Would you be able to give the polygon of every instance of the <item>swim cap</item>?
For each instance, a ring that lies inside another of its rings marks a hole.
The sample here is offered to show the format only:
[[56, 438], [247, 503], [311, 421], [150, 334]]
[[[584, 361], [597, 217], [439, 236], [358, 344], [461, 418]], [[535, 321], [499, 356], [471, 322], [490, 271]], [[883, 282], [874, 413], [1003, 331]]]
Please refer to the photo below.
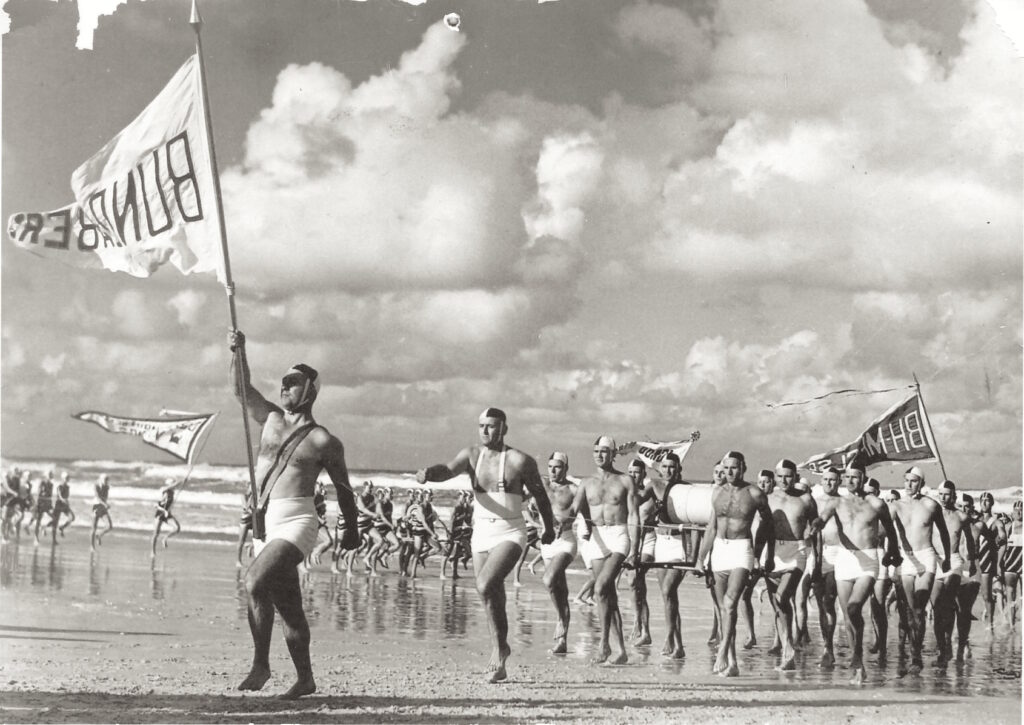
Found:
[[723, 461], [728, 458], [732, 458], [737, 460], [745, 466], [745, 457], [741, 452], [733, 450], [729, 450], [722, 458]]
[[506, 423], [507, 421], [506, 413], [502, 410], [494, 407], [488, 407], [480, 414], [479, 418], [481, 422], [487, 418], [494, 418]]
[[973, 506], [974, 500], [972, 495], [966, 493], [961, 494], [962, 502], [965, 505], [969, 504]]
[[891, 500], [900, 500], [901, 496], [900, 491], [896, 489], [892, 489], [888, 492]]
[[165, 486], [173, 485], [176, 483], [176, 479], [173, 477], [169, 477], [165, 479]]
[[830, 466], [823, 471], [822, 470], [822, 475], [828, 473], [841, 474], [841, 472], [836, 466]]
[[947, 492], [955, 493], [956, 490], [955, 485], [951, 480], [945, 480], [939, 485], [938, 490], [941, 492]]
[[609, 436], [601, 435], [594, 443], [594, 448], [608, 448], [617, 453], [617, 447], [614, 439]]
[[990, 492], [986, 491], [981, 494], [980, 499], [982, 501], [988, 500], [994, 502], [994, 495]]
[[766, 477], [774, 481], [774, 472], [768, 469], [763, 469], [758, 473], [759, 477]]
[[848, 471], [857, 471], [863, 474], [866, 474], [865, 468], [860, 463], [852, 462], [847, 464], [845, 470]]
[[568, 469], [569, 462], [567, 454], [560, 451], [556, 451], [551, 453], [548, 460], [551, 461], [561, 461]]
[[797, 469], [796, 464], [792, 461], [788, 459], [781, 459], [776, 465], [776, 470], [782, 470], [786, 469], [791, 470], [795, 473]]
[[663, 462], [673, 461], [678, 464], [681, 464], [679, 457], [676, 453], [670, 451], [663, 457]]
[[299, 406], [313, 402], [319, 393], [321, 386], [318, 372], [311, 367], [302, 363], [298, 363], [290, 368], [288, 373], [296, 372], [302, 375], [305, 379], [302, 396], [298, 404]]
[[925, 480], [925, 476], [922, 469], [916, 466], [914, 466], [907, 471], [908, 474], [914, 476], [919, 477], [923, 484]]
[[635, 458], [629, 463], [629, 467], [636, 466], [646, 471], [646, 464], [641, 458]]
[[876, 491], [880, 492], [880, 484], [878, 480], [874, 478], [868, 478], [864, 485], [865, 489], [873, 489]]

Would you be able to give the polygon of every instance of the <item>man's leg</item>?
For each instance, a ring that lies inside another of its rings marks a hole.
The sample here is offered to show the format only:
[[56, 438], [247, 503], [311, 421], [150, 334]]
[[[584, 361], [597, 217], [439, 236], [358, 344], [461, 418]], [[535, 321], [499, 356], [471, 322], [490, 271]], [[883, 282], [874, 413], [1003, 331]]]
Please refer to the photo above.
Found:
[[995, 597], [993, 587], [993, 573], [982, 573], [980, 576], [981, 586], [980, 591], [984, 606], [985, 613], [988, 623], [988, 627], [991, 631], [994, 626]]
[[505, 663], [511, 651], [507, 641], [508, 625], [505, 607], [506, 598], [504, 585], [505, 579], [514, 567], [523, 547], [513, 542], [503, 542], [486, 552], [473, 553], [473, 560], [477, 589], [480, 595], [486, 612], [492, 641], [492, 655], [487, 669], [489, 682], [498, 682], [507, 679]]
[[874, 578], [870, 576], [863, 576], [855, 580], [836, 581], [838, 595], [844, 614], [844, 618], [850, 643], [852, 648], [852, 657], [850, 668], [854, 672], [851, 684], [863, 684], [865, 673], [863, 662], [863, 637], [864, 629], [863, 604], [873, 593]]
[[751, 649], [757, 642], [754, 621], [754, 612], [752, 602], [752, 597], [754, 589], [761, 574], [760, 570], [754, 570], [750, 575], [747, 581], [741, 596], [740, 607], [742, 611], [748, 632], [748, 636], [743, 645], [743, 649]]
[[739, 603], [749, 576], [749, 569], [738, 568], [725, 572], [715, 572], [715, 585], [720, 607], [720, 616], [722, 637], [713, 671], [727, 677], [738, 676], [739, 672], [735, 652], [735, 637]]
[[168, 540], [172, 537], [176, 535], [180, 532], [180, 524], [174, 515], [170, 513], [168, 520], [174, 525], [174, 530], [166, 533], [163, 539], [163, 547], [166, 548], [168, 544]]
[[273, 540], [267, 544], [248, 570], [245, 583], [249, 601], [249, 621], [254, 644], [254, 656], [251, 672], [237, 688], [241, 690], [260, 690], [270, 676], [269, 649], [273, 626], [275, 606], [282, 616], [286, 643], [296, 671], [296, 683], [280, 698], [291, 699], [314, 692], [316, 688], [312, 674], [309, 651], [310, 632], [302, 607], [301, 593], [297, 568], [303, 559], [301, 551], [291, 543], [280, 540]]
[[957, 652], [957, 662], [972, 658], [969, 640], [971, 628], [973, 607], [980, 591], [980, 581], [976, 580], [961, 581], [959, 589], [956, 613], [958, 643]]
[[[641, 567], [634, 570], [632, 586], [636, 616], [631, 638], [635, 646], [645, 646], [651, 643], [649, 620], [650, 614], [647, 599], [646, 568]], [[641, 556], [641, 563], [648, 563], [653, 561], [653, 556], [647, 554]]]
[[524, 546], [514, 568], [514, 586], [521, 587], [522, 585], [520, 580], [521, 570], [525, 563], [526, 559], [531, 547], [529, 542], [532, 536], [528, 536], [528, 541], [526, 546]]
[[[802, 571], [797, 569], [784, 572], [780, 577], [768, 578], [767, 583], [776, 618], [776, 630], [781, 646], [782, 661], [779, 668], [783, 671], [795, 670], [795, 647], [793, 630], [794, 618], [793, 599], [802, 578]], [[774, 596], [772, 591], [773, 585], [775, 589]]]
[[870, 613], [874, 635], [874, 642], [869, 652], [878, 654], [880, 663], [886, 659], [887, 653], [888, 619], [886, 604], [892, 583], [890, 579], [878, 579], [875, 583], [870, 601]]
[[568, 553], [560, 553], [551, 558], [546, 564], [543, 576], [544, 583], [549, 592], [556, 611], [558, 622], [554, 636], [555, 644], [550, 651], [553, 654], [565, 654], [567, 650], [567, 636], [570, 617], [569, 592], [565, 571], [573, 559]]
[[67, 515], [67, 520], [63, 524], [59, 526], [59, 530], [62, 536], [64, 535], [64, 530], [71, 524], [76, 520], [76, 516], [73, 510], [69, 506], [64, 510]]
[[[601, 623], [601, 635], [598, 652], [593, 662], [600, 663], [607, 661], [613, 664], [623, 664], [628, 661], [623, 638], [621, 617], [618, 606], [616, 583], [625, 556], [611, 551], [605, 558], [593, 560], [595, 578], [594, 591], [598, 606], [599, 616]], [[610, 659], [611, 652], [610, 641], [611, 637], [615, 637], [620, 654]]]
[[663, 569], [658, 571], [658, 578], [662, 593], [667, 628], [668, 632], [662, 654], [667, 657], [674, 659], [681, 659], [686, 655], [681, 638], [678, 588], [683, 578], [682, 571], [674, 569]]
[[157, 517], [155, 521], [154, 531], [151, 542], [151, 558], [156, 558], [156, 548], [159, 535], [162, 527], [163, 521], [162, 517]]
[[832, 668], [835, 662], [834, 649], [834, 637], [836, 622], [835, 600], [837, 595], [836, 582], [834, 572], [822, 573], [822, 581], [815, 585], [815, 595], [818, 601], [819, 615], [819, 621], [825, 649], [819, 666], [825, 668]]
[[936, 645], [939, 656], [936, 663], [941, 666], [945, 665], [953, 656], [951, 642], [952, 632], [955, 622], [955, 610], [960, 584], [960, 574], [951, 574], [942, 579], [936, 579], [932, 589], [931, 602], [934, 614], [933, 629], [936, 640]]

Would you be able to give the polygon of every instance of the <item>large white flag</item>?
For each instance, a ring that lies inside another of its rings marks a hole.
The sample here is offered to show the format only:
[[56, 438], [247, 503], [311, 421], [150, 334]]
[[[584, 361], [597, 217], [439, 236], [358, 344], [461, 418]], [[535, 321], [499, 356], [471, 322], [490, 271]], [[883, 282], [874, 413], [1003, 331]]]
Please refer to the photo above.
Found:
[[112, 433], [132, 435], [140, 437], [146, 443], [167, 452], [183, 461], [192, 464], [199, 451], [203, 435], [211, 429], [217, 414], [194, 414], [189, 417], [146, 419], [120, 417], [94, 411], [87, 411], [72, 415], [76, 419], [93, 423]]
[[62, 209], [48, 212], [17, 212], [9, 218], [7, 232], [16, 245], [38, 255], [58, 259], [74, 266], [122, 271], [137, 277], [147, 277], [168, 261], [185, 274], [214, 271], [222, 283], [225, 279], [209, 147], [205, 124], [197, 56], [192, 56], [139, 116], [71, 175], [71, 185], [75, 201]]

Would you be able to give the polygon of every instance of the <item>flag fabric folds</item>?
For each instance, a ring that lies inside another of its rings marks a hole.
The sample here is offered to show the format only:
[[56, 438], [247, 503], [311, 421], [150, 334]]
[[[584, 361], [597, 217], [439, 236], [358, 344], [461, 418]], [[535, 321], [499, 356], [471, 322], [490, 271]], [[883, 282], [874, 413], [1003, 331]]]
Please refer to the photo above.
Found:
[[146, 443], [168, 453], [185, 462], [192, 464], [199, 451], [202, 438], [211, 430], [217, 414], [198, 414], [187, 417], [153, 418], [132, 418], [115, 416], [95, 411], [87, 411], [71, 415], [75, 419], [93, 423], [112, 433], [138, 436]]
[[8, 235], [16, 245], [35, 254], [80, 267], [121, 271], [137, 277], [147, 277], [168, 262], [185, 274], [214, 271], [223, 284], [225, 278], [210, 152], [201, 93], [198, 57], [193, 54], [141, 114], [71, 175], [74, 203], [50, 212], [17, 212], [8, 219]]
[[648, 468], [659, 468], [668, 452], [674, 452], [682, 462], [695, 441], [699, 438], [699, 432], [694, 432], [689, 439], [668, 442], [646, 441], [635, 441], [620, 445], [617, 452], [621, 455], [635, 452], [635, 456], [643, 461]]
[[799, 465], [799, 468], [819, 473], [833, 466], [842, 470], [850, 464], [859, 464], [866, 468], [887, 462], [934, 460], [938, 458], [934, 436], [924, 410], [919, 393], [915, 393], [892, 407], [875, 420], [855, 441], [831, 451], [813, 456]]

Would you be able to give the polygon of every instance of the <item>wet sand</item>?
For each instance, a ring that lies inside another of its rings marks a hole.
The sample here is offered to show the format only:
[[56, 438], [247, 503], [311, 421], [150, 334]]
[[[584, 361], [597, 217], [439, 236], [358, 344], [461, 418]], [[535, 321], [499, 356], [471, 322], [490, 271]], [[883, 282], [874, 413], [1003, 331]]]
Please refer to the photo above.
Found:
[[[483, 684], [483, 670], [489, 654], [486, 625], [471, 579], [440, 581], [434, 560], [419, 581], [408, 581], [387, 570], [378, 578], [336, 576], [322, 566], [304, 575], [304, 599], [312, 634], [312, 656], [319, 692], [294, 703], [274, 699], [292, 683], [293, 672], [279, 628], [275, 629], [271, 658], [274, 676], [261, 693], [242, 694], [233, 689], [246, 673], [251, 654], [244, 600], [231, 546], [173, 540], [151, 567], [147, 539], [112, 533], [96, 557], [90, 558], [86, 533], [71, 531], [54, 550], [47, 541], [37, 549], [29, 542], [4, 547], [0, 575], [0, 719], [5, 722], [690, 722], [766, 723], [825, 722], [1019, 723], [1021, 719], [1021, 636], [998, 619], [994, 637], [980, 620], [972, 633], [973, 661], [900, 677], [894, 637], [890, 662], [882, 669], [869, 654], [866, 686], [850, 687], [845, 635], [837, 631], [837, 668], [826, 672], [816, 667], [822, 651], [816, 625], [811, 627], [814, 643], [799, 654], [796, 673], [776, 673], [777, 658], [766, 653], [771, 637], [770, 606], [754, 603], [759, 645], [739, 653], [741, 676], [727, 680], [711, 674], [712, 652], [704, 643], [710, 627], [710, 608], [704, 585], [685, 581], [680, 591], [686, 659], [670, 662], [661, 657], [662, 613], [655, 575], [648, 574], [654, 646], [630, 652], [629, 665], [609, 667], [588, 666], [597, 640], [597, 610], [574, 604], [568, 656], [547, 655], [554, 624], [553, 610], [539, 580], [524, 569], [522, 588], [507, 587], [511, 644], [508, 683]], [[634, 619], [631, 597], [624, 578], [619, 595], [627, 630]], [[569, 587], [575, 593], [584, 578], [572, 574]], [[935, 659], [929, 632], [924, 661]], [[747, 636], [743, 623], [739, 624], [739, 643]]]

